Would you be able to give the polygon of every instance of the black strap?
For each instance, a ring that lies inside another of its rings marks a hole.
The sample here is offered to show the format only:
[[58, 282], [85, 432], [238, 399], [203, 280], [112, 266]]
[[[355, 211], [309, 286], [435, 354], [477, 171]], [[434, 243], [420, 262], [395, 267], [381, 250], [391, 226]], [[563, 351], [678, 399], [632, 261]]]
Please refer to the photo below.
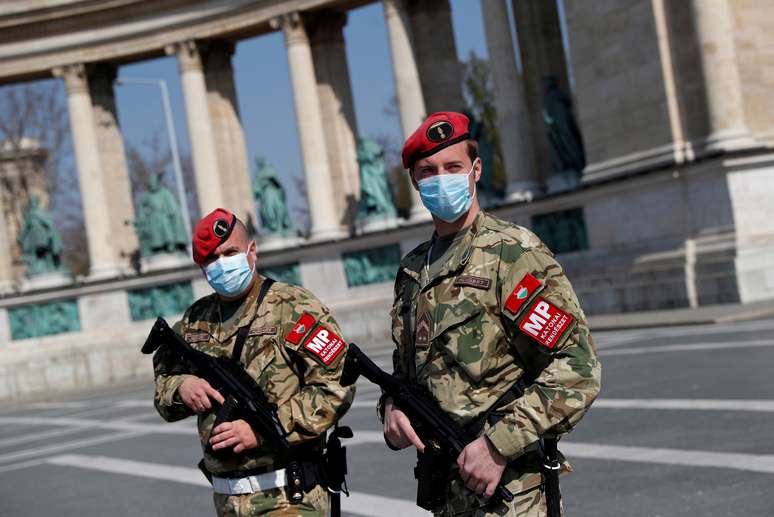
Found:
[[[244, 345], [249, 333], [252, 322], [238, 329], [235, 344], [232, 353], [232, 360], [239, 363]], [[273, 279], [265, 278], [261, 286], [256, 302], [256, 313], [274, 281]]]

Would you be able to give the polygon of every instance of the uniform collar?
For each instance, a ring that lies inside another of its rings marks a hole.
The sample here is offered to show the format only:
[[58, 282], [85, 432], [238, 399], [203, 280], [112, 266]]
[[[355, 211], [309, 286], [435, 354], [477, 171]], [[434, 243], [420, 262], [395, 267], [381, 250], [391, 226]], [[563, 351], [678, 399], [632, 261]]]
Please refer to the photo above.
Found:
[[266, 278], [255, 272], [256, 277], [252, 287], [249, 292], [243, 300], [241, 305], [238, 310], [240, 312], [239, 319], [226, 331], [223, 326], [223, 322], [221, 318], [220, 304], [222, 303], [218, 298], [216, 303], [214, 320], [216, 324], [214, 328], [213, 336], [222, 343], [228, 340], [242, 327], [251, 324], [256, 316], [256, 305], [261, 286]]
[[[479, 211], [471, 225], [467, 229], [465, 234], [455, 247], [454, 252], [451, 258], [447, 263], [443, 265], [436, 278], [457, 270], [464, 266], [468, 261], [473, 250], [473, 244], [481, 229], [484, 225], [487, 217], [483, 211]], [[431, 246], [436, 238], [436, 233], [433, 238], [423, 243], [415, 249], [413, 253], [406, 257], [402, 266], [402, 270], [416, 281], [420, 283], [421, 272], [425, 265], [426, 258]]]

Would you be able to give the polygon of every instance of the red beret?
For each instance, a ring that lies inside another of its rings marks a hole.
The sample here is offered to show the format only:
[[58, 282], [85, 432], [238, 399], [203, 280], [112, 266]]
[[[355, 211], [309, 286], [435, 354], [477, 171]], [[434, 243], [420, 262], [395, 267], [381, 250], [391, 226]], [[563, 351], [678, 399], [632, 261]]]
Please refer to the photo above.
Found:
[[196, 264], [202, 265], [213, 251], [224, 242], [228, 239], [232, 232], [237, 219], [233, 213], [221, 208], [217, 208], [199, 221], [194, 228], [192, 240], [192, 251], [193, 259]]
[[445, 148], [470, 138], [469, 131], [469, 118], [463, 114], [456, 112], [440, 112], [430, 115], [406, 141], [402, 151], [403, 168], [410, 169], [417, 160], [430, 156]]

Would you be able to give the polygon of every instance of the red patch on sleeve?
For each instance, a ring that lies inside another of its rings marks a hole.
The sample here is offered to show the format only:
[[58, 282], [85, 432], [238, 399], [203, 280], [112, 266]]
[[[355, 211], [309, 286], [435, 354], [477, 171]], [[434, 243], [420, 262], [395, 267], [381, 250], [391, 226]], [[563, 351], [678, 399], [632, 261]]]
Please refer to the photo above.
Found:
[[303, 338], [317, 321], [315, 317], [307, 313], [303, 313], [292, 329], [288, 333], [285, 337], [285, 340], [293, 344], [298, 345]]
[[541, 284], [535, 277], [528, 273], [521, 280], [507, 298], [505, 304], [505, 309], [515, 315], [523, 305]]
[[540, 296], [531, 307], [519, 325], [519, 329], [532, 337], [541, 344], [550, 349], [554, 348], [558, 341], [575, 319], [568, 314], [552, 305]]
[[331, 331], [326, 326], [320, 325], [304, 344], [304, 348], [317, 357], [327, 366], [345, 349], [345, 343], [338, 335]]

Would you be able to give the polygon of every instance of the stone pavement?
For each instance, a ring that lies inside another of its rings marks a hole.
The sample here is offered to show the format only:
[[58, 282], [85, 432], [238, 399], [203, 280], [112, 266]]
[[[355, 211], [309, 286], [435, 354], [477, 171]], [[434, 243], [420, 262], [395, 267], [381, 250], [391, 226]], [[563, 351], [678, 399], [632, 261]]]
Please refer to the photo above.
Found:
[[604, 314], [589, 316], [589, 324], [592, 331], [631, 329], [639, 328], [737, 322], [769, 318], [774, 317], [774, 299], [759, 302], [744, 304], [731, 304], [704, 306], [697, 308], [680, 308], [664, 310], [643, 311], [617, 314]]

